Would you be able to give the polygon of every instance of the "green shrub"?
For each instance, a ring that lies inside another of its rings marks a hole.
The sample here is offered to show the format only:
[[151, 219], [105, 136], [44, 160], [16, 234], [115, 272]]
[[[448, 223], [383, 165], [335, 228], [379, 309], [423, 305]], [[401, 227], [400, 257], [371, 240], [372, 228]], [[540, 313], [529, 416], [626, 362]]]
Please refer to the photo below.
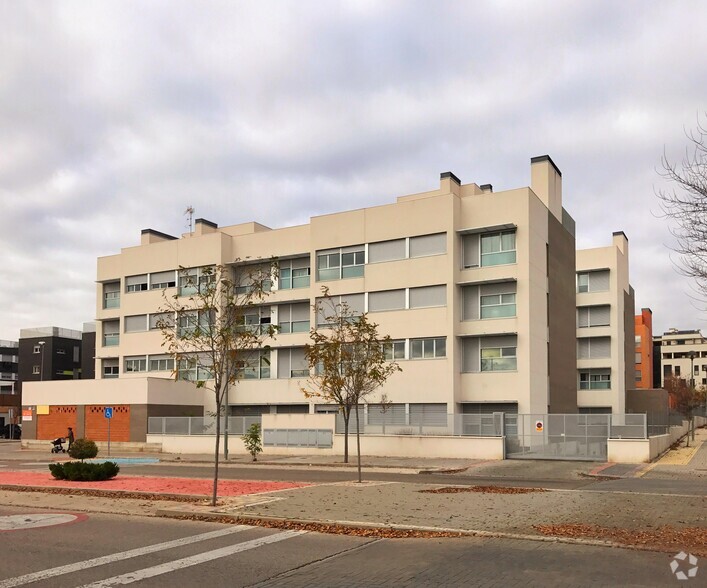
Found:
[[253, 461], [257, 461], [257, 456], [262, 450], [262, 445], [260, 431], [260, 425], [256, 423], [253, 423], [241, 438], [247, 451], [251, 454]]
[[103, 481], [113, 478], [118, 474], [120, 469], [118, 465], [114, 462], [92, 463], [88, 463], [80, 461], [72, 461], [68, 462], [49, 464], [49, 468], [51, 473], [54, 478], [59, 480], [80, 481]]
[[98, 453], [98, 449], [94, 441], [82, 438], [76, 440], [71, 444], [71, 448], [68, 450], [68, 454], [73, 458], [82, 460], [96, 457]]

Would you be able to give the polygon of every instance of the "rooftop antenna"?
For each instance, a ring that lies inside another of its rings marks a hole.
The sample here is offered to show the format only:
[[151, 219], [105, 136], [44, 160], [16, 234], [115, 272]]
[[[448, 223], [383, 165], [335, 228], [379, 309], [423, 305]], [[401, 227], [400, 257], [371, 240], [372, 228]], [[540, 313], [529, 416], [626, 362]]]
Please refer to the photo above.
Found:
[[184, 214], [189, 216], [189, 221], [188, 223], [190, 235], [193, 231], [193, 223], [194, 207], [190, 204], [186, 209], [184, 213]]

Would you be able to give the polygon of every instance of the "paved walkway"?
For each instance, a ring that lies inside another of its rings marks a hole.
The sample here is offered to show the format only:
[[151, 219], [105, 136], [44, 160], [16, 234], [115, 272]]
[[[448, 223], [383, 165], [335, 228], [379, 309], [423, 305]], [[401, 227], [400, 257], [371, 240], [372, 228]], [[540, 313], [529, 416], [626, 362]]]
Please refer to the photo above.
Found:
[[687, 476], [695, 478], [707, 478], [707, 428], [700, 428], [695, 431], [695, 440], [690, 442], [690, 447], [686, 446], [684, 439], [678, 448], [668, 451], [657, 461], [647, 466], [640, 475], [650, 479], [678, 479]]

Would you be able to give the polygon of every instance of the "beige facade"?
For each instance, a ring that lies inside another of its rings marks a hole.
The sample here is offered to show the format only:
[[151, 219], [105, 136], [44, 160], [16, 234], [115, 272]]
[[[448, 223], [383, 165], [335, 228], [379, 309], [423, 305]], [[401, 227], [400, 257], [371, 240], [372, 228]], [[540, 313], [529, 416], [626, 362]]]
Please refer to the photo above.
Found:
[[707, 385], [707, 341], [699, 330], [685, 330], [671, 329], [658, 338], [660, 345], [660, 357], [662, 369], [660, 385], [664, 386], [665, 378], [671, 375], [677, 376], [698, 387]]
[[[203, 219], [196, 220], [195, 231], [177, 238], [149, 229], [143, 231], [141, 244], [98, 259], [96, 378], [172, 377], [173, 363], [163, 352], [161, 332], [154, 327], [164, 294], [179, 294], [179, 269], [231, 263], [238, 260], [276, 257], [281, 268], [261, 313], [262, 320], [281, 326], [271, 345], [269, 369], [261, 369], [256, 378], [241, 380], [230, 395], [231, 413], [318, 411], [318, 407], [301, 394], [303, 360], [302, 351], [315, 320], [311, 307], [325, 285], [332, 296], [343, 296], [350, 306], [370, 313], [382, 333], [393, 337], [403, 372], [393, 375], [383, 390], [396, 409], [390, 412], [406, 420], [417, 414], [508, 411], [524, 413], [573, 412], [576, 405], [576, 374], [572, 347], [575, 337], [574, 318], [574, 222], [562, 207], [561, 173], [547, 155], [531, 159], [531, 186], [495, 193], [490, 185], [462, 184], [452, 173], [442, 173], [438, 189], [400, 198], [388, 205], [314, 217], [308, 225], [274, 229], [252, 222], [223, 228]], [[627, 278], [627, 243], [623, 245], [626, 261], [619, 271]], [[206, 394], [206, 410], [213, 409]]]
[[612, 246], [577, 251], [576, 261], [577, 281], [576, 303], [577, 307], [577, 402], [580, 411], [626, 413], [626, 390], [634, 387], [633, 353], [634, 347], [634, 294], [629, 282], [629, 255], [628, 240], [623, 232], [613, 233]]

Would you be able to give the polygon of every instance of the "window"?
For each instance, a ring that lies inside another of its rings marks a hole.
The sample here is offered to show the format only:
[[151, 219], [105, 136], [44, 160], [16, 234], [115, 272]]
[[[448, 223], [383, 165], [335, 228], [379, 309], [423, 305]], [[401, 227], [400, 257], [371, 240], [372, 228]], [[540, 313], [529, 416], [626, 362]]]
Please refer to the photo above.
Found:
[[38, 365], [34, 365], [32, 369], [32, 373], [33, 375], [37, 375], [40, 374], [40, 366]]
[[605, 291], [609, 291], [609, 270], [602, 270], [598, 271], [582, 272], [577, 273], [577, 293], [583, 293]]
[[674, 374], [676, 377], [680, 377], [681, 373], [681, 366], [677, 365], [676, 365], [674, 369]]
[[149, 371], [167, 371], [172, 372], [174, 369], [174, 359], [167, 355], [154, 355], [149, 357]]
[[120, 281], [108, 283], [103, 284], [103, 309], [119, 308], [120, 304]]
[[363, 245], [343, 248], [323, 251], [317, 253], [317, 280], [321, 281], [341, 279], [364, 276], [365, 252]]
[[462, 339], [462, 373], [474, 373], [492, 371], [513, 371], [517, 369], [517, 336], [513, 335], [495, 335], [497, 336], [469, 337]]
[[447, 426], [448, 422], [447, 415], [447, 405], [443, 403], [411, 403], [409, 406], [409, 421], [410, 425]]
[[641, 353], [637, 353], [639, 352], [635, 353], [635, 364], [641, 364], [642, 362], [642, 357]]
[[610, 357], [611, 352], [610, 337], [590, 337], [578, 339], [578, 359], [605, 359]]
[[284, 260], [280, 262], [278, 289], [292, 289], [309, 287], [310, 283], [310, 261], [309, 257], [305, 257], [289, 260]]
[[444, 306], [446, 305], [446, 285], [437, 285], [435, 286], [429, 286], [414, 288], [410, 288], [409, 293], [409, 306], [411, 309], [418, 308]]
[[205, 381], [211, 379], [212, 375], [208, 366], [202, 365], [200, 361], [194, 357], [185, 357], [180, 359], [178, 363], [177, 378], [181, 380], [194, 381]]
[[235, 270], [235, 279], [237, 286], [235, 291], [237, 295], [248, 295], [258, 290], [265, 292], [270, 292], [272, 288], [272, 268], [271, 264], [251, 264], [247, 265], [239, 265]]
[[57, 355], [64, 355], [66, 354], [66, 350], [62, 348], [60, 348], [56, 350]]
[[481, 371], [513, 371], [517, 369], [517, 364], [516, 347], [490, 347], [481, 349]]
[[409, 253], [410, 258], [444, 254], [446, 253], [446, 233], [438, 233], [436, 234], [413, 237], [410, 238]]
[[278, 378], [307, 378], [309, 375], [309, 368], [307, 360], [305, 358], [305, 351], [303, 347], [298, 348], [282, 349], [278, 349]]
[[174, 269], [169, 271], [159, 272], [150, 274], [150, 289], [163, 289], [176, 286], [175, 273]]
[[610, 324], [610, 305], [602, 305], [600, 306], [591, 306], [579, 307], [577, 310], [577, 324], [578, 328], [605, 326]]
[[423, 359], [442, 358], [446, 357], [446, 338], [429, 338], [425, 339], [410, 339], [410, 359]]
[[103, 359], [102, 362], [103, 378], [106, 379], [118, 378], [119, 374], [119, 367], [118, 358]]
[[147, 315], [135, 315], [131, 316], [124, 316], [124, 330], [126, 333], [146, 331], [147, 329]]
[[147, 362], [145, 356], [139, 356], [135, 357], [125, 357], [125, 365], [124, 370], [126, 373], [133, 372], [145, 372], [147, 369]]
[[36, 354], [40, 354], [42, 346], [39, 345], [35, 345], [33, 348], [33, 353]]
[[350, 294], [339, 296], [330, 296], [328, 300], [321, 298], [316, 298], [317, 318], [317, 327], [327, 327], [330, 320], [335, 319], [339, 312], [342, 305], [346, 305], [350, 314], [354, 316], [361, 316], [364, 312], [364, 294]]
[[497, 294], [480, 296], [480, 315], [481, 319], [496, 318], [516, 317], [516, 293], [508, 293], [506, 294]]
[[307, 302], [287, 305], [282, 305], [278, 307], [278, 333], [283, 334], [309, 332], [310, 326], [310, 306]]
[[240, 354], [240, 358], [238, 361], [239, 366], [237, 370], [238, 377], [242, 379], [270, 379], [270, 350], [261, 350]]
[[497, 233], [482, 234], [480, 238], [480, 248], [481, 254], [480, 259], [482, 267], [516, 263], [516, 235], [515, 231], [506, 231]]
[[214, 278], [213, 268], [209, 267], [191, 268], [179, 271], [178, 282], [180, 296], [187, 296], [195, 294], [199, 291], [203, 291], [207, 285], [213, 282]]
[[516, 282], [501, 282], [488, 284], [466, 286], [462, 287], [462, 321], [492, 318], [512, 317], [516, 315]]
[[405, 340], [393, 340], [383, 346], [384, 355], [386, 360], [390, 361], [395, 360], [401, 360], [405, 359]]
[[396, 240], [386, 241], [368, 244], [368, 262], [373, 263], [384, 262], [405, 259], [407, 246], [406, 239], [398, 239]]
[[387, 311], [394, 310], [405, 309], [406, 300], [406, 294], [405, 289], [401, 289], [397, 290], [392, 290], [368, 293], [368, 308], [369, 312]]
[[163, 313], [157, 313], [149, 315], [149, 330], [158, 330], [162, 326], [166, 328], [170, 328], [174, 327], [174, 317], [173, 313], [169, 312]]
[[641, 370], [637, 370], [639, 369], [635, 370], [635, 380], [636, 382], [640, 382], [642, 379], [642, 374]]
[[119, 345], [119, 320], [115, 320], [111, 321], [103, 321], [103, 346], [114, 346]]
[[178, 321], [178, 337], [183, 338], [195, 336], [196, 337], [208, 332], [209, 328], [214, 324], [215, 319], [215, 315], [214, 311], [198, 310], [200, 311], [185, 311], [179, 314]]
[[148, 290], [148, 281], [147, 274], [142, 274], [140, 275], [130, 276], [126, 277], [125, 281], [126, 285], [126, 292], [135, 292], [144, 291]]
[[665, 377], [669, 377], [672, 373], [672, 365], [666, 364], [664, 364], [663, 367], [663, 376]]
[[246, 310], [243, 316], [244, 324], [237, 327], [241, 331], [251, 332], [258, 335], [268, 333], [271, 325], [271, 311], [270, 306], [264, 306], [260, 307], [251, 307]]
[[611, 389], [611, 374], [610, 369], [592, 369], [590, 370], [583, 370], [579, 372], [579, 390], [606, 390]]
[[406, 415], [405, 404], [401, 403], [393, 403], [389, 404], [368, 404], [367, 411], [367, 419], [368, 425], [405, 425], [407, 420]]
[[636, 335], [635, 338], [635, 342], [636, 346], [638, 346], [640, 345], [642, 340], [641, 335]]

